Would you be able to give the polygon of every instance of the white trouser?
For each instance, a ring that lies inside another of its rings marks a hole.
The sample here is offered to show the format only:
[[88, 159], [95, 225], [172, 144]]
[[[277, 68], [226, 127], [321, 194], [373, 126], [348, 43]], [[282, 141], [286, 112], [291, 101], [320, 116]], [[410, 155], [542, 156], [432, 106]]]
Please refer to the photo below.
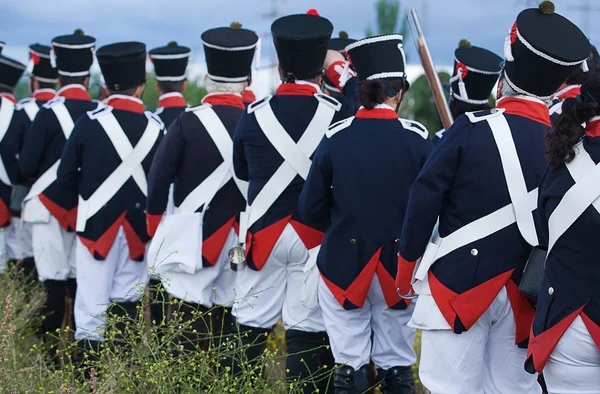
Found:
[[25, 258], [33, 257], [32, 234], [32, 224], [23, 221], [19, 218], [13, 216], [11, 225], [6, 229], [6, 243], [8, 259], [15, 260], [21, 260]]
[[[332, 351], [337, 364], [345, 364], [357, 369], [369, 363], [371, 358], [378, 368], [387, 369], [397, 366], [410, 366], [416, 362], [416, 356], [413, 347], [416, 330], [407, 326], [414, 308], [413, 304], [407, 310], [394, 310], [388, 308], [376, 272], [372, 280], [364, 307], [347, 311], [341, 306], [322, 279], [319, 283], [319, 302], [322, 309], [326, 329], [329, 336]], [[373, 333], [373, 341], [370, 340]]]
[[581, 317], [577, 317], [562, 337], [551, 355], [543, 371], [549, 394], [600, 394], [600, 352], [585, 326]]
[[75, 232], [68, 232], [64, 230], [53, 216], [50, 216], [48, 223], [32, 223], [32, 241], [34, 257], [39, 279], [40, 281], [51, 280], [63, 280], [76, 277], [75, 240], [76, 236]]
[[307, 309], [301, 302], [301, 287], [304, 276], [303, 269], [309, 257], [308, 251], [292, 226], [288, 223], [274, 247], [262, 270], [255, 271], [248, 268], [238, 273], [236, 283], [237, 294], [233, 309], [233, 313], [239, 323], [250, 327], [271, 328], [282, 318], [285, 330], [290, 329], [308, 332], [325, 332], [321, 308]]
[[7, 244], [6, 246], [7, 229], [5, 228], [0, 228], [0, 274], [5, 272], [7, 267]]
[[515, 344], [516, 327], [512, 308], [504, 287], [487, 310], [469, 330], [458, 335], [449, 330], [423, 330], [422, 336], [420, 368], [419, 375], [424, 386], [435, 394], [541, 394], [541, 389], [537, 382], [537, 375], [531, 375], [524, 370], [524, 366], [527, 350], [518, 348]]
[[232, 228], [215, 265], [211, 267], [204, 267], [195, 273], [191, 274], [180, 272], [168, 272], [161, 275], [161, 279], [164, 286], [169, 294], [190, 303], [196, 303], [208, 308], [218, 305], [223, 305], [231, 307], [235, 298], [235, 287], [236, 273], [230, 269], [228, 254], [229, 250], [237, 244], [237, 235]]
[[101, 261], [95, 259], [84, 244], [78, 238], [76, 247], [77, 261], [77, 289], [74, 312], [77, 326], [75, 336], [76, 340], [87, 339], [99, 341], [103, 341], [104, 335], [105, 314], [111, 302], [137, 302], [142, 296], [148, 276], [147, 262], [138, 262], [130, 259], [128, 244], [122, 226], [118, 232], [115, 240], [105, 260]]

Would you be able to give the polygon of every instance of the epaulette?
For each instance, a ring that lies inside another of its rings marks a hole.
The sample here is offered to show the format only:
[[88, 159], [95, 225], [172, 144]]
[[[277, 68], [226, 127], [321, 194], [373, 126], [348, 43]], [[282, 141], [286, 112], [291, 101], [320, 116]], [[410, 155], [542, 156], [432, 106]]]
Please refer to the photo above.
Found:
[[334, 135], [340, 131], [349, 127], [352, 123], [355, 118], [354, 116], [353, 116], [337, 122], [329, 126], [328, 130], [326, 133], [326, 137], [329, 138], [333, 137]]
[[56, 96], [56, 97], [49, 101], [44, 104], [43, 103], [43, 107], [49, 109], [53, 106], [59, 104], [59, 103], [62, 104], [66, 101], [65, 97], [61, 96]]
[[440, 139], [443, 137], [446, 130], [444, 129], [442, 129], [435, 133], [436, 136]]
[[273, 96], [269, 95], [248, 105], [247, 112], [249, 114], [253, 113], [256, 110], [260, 108], [269, 103], [269, 102]]
[[552, 115], [557, 114], [561, 114], [562, 112], [562, 107], [563, 101], [558, 99], [554, 101], [549, 108], [549, 114]]
[[150, 111], [145, 111], [144, 113], [149, 120], [153, 120], [154, 121], [159, 125], [159, 129], [162, 130], [163, 130], [165, 126], [160, 117], [154, 114]]
[[[207, 108], [213, 107], [209, 104], [199, 104], [201, 105], [193, 106], [189, 106], [185, 108], [185, 112], [193, 112]], [[158, 114], [158, 112], [155, 112], [155, 114]]]
[[101, 116], [111, 113], [113, 108], [111, 106], [105, 105], [99, 105], [96, 109], [87, 112], [88, 117], [93, 120], [97, 119], [100, 115]]
[[321, 103], [323, 103], [327, 105], [333, 109], [337, 112], [341, 109], [342, 105], [338, 100], [330, 96], [326, 95], [322, 93], [317, 93], [313, 96]]
[[472, 123], [476, 123], [500, 116], [506, 111], [502, 108], [494, 108], [490, 110], [485, 110], [474, 112], [470, 112], [464, 113]]
[[36, 99], [32, 97], [27, 97], [29, 98], [24, 98], [18, 101], [18, 102], [15, 107], [19, 110], [23, 108], [24, 105], [31, 103], [36, 103]]
[[154, 112], [155, 115], [159, 115], [164, 112], [164, 107], [158, 107]]
[[418, 122], [410, 120], [399, 118], [399, 120], [403, 127], [404, 128], [417, 134], [423, 138], [423, 139], [427, 139], [429, 137], [429, 133], [425, 126]]

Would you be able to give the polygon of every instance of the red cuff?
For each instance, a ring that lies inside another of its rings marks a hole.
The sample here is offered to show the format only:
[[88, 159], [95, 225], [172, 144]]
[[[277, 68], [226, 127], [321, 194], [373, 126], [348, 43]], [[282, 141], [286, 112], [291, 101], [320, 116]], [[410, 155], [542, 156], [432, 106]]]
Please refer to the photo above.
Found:
[[[328, 68], [326, 73], [327, 79], [333, 83], [336, 88], [341, 92], [344, 88], [340, 86], [340, 78], [346, 65], [344, 61], [338, 61], [331, 64]], [[350, 70], [349, 71], [351, 75], [355, 74]]]
[[163, 216], [163, 214], [154, 214], [146, 213], [147, 223], [147, 231], [149, 236], [152, 237], [154, 236], [158, 227]]
[[401, 295], [405, 295], [410, 293], [411, 289], [411, 283], [413, 275], [414, 270], [416, 265], [416, 261], [410, 262], [406, 261], [398, 252], [398, 268], [396, 276], [395, 285], [399, 290]]

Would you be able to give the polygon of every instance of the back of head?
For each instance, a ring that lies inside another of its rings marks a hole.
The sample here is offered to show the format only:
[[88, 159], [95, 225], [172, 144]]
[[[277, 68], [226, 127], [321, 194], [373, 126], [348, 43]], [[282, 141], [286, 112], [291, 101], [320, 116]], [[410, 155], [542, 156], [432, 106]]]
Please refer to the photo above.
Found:
[[0, 92], [8, 93], [12, 93], [26, 68], [26, 66], [19, 62], [10, 58], [0, 55]]
[[29, 54], [30, 58], [27, 70], [31, 78], [39, 83], [41, 87], [55, 87], [58, 81], [58, 71], [53, 65], [51, 59], [51, 48], [48, 46], [36, 43], [29, 46]]
[[595, 72], [595, 71], [600, 70], [600, 57], [597, 50], [595, 46], [591, 45], [591, 51], [589, 56], [587, 60], [586, 59], [587, 68], [586, 70], [582, 67], [576, 69], [569, 77], [566, 82], [567, 85], [582, 85], [586, 81], [587, 77]]
[[272, 23], [271, 29], [282, 75], [283, 81], [304, 80], [310, 80], [322, 74], [323, 66], [329, 45], [331, 35], [333, 31], [333, 26], [329, 20], [320, 16], [312, 14], [298, 14], [281, 17]]
[[181, 92], [183, 89], [183, 83], [186, 78], [186, 69], [188, 64], [191, 51], [188, 47], [178, 45], [176, 41], [171, 41], [165, 46], [152, 49], [149, 53], [149, 57], [154, 66], [155, 78], [161, 91], [165, 93]]
[[52, 47], [50, 55], [51, 66], [57, 69], [60, 81], [63, 86], [69, 84], [68, 82], [80, 83], [90, 75], [90, 68], [92, 65], [94, 57], [94, 50], [96, 42], [95, 38], [84, 34], [79, 28], [72, 34], [55, 37], [52, 41]]
[[575, 98], [571, 98], [564, 100], [562, 108], [562, 113], [558, 118], [554, 130], [546, 137], [547, 143], [548, 160], [551, 166], [557, 167], [564, 163], [570, 162], [575, 157], [574, 146], [584, 137], [584, 129], [582, 124], [589, 122], [593, 118], [600, 115], [600, 71], [596, 71], [588, 77], [587, 81], [581, 86], [581, 94]]
[[146, 56], [146, 48], [143, 43], [135, 42], [121, 42], [107, 45], [99, 48], [96, 55], [102, 72], [107, 89], [112, 93], [116, 93], [130, 95], [138, 87], [144, 84], [146, 80], [145, 68]]
[[505, 42], [505, 57], [504, 80], [518, 93], [544, 99], [549, 98], [567, 79], [588, 58], [590, 51], [589, 41], [583, 32], [574, 24], [566, 18], [554, 12], [555, 8], [553, 3], [547, 0], [540, 3], [538, 8], [526, 9], [519, 14]]

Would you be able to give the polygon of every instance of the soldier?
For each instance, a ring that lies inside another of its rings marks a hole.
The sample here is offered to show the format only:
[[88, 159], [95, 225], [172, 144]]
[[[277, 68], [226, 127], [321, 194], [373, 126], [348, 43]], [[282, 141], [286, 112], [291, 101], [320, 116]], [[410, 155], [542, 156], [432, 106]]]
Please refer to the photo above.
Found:
[[252, 82], [252, 74], [250, 70], [250, 75], [248, 81], [248, 85], [244, 90], [242, 94], [242, 98], [243, 102], [246, 107], [250, 104], [256, 101], [256, 96], [254, 92], [250, 86]]
[[586, 81], [588, 77], [600, 69], [600, 56], [595, 46], [591, 45], [591, 51], [584, 67], [576, 69], [562, 85], [554, 95], [549, 108], [552, 124], [555, 125], [557, 118], [562, 112], [562, 104], [566, 99], [575, 97], [580, 94], [580, 86]]
[[600, 267], [597, 263], [599, 248], [594, 236], [600, 232], [598, 176], [600, 121], [600, 73], [596, 72], [588, 77], [581, 87], [581, 94], [565, 100], [553, 131], [548, 137], [547, 146], [550, 168], [543, 178], [539, 188], [538, 218], [541, 226], [541, 243], [548, 251], [544, 268], [544, 278], [540, 288], [526, 366], [529, 372], [543, 372], [550, 393], [569, 393], [580, 394], [597, 392], [600, 385], [600, 295], [598, 287], [600, 280]]
[[42, 324], [44, 331], [53, 331], [61, 327], [65, 306], [65, 296], [75, 297], [76, 292], [74, 248], [75, 244], [75, 221], [77, 209], [77, 194], [65, 189], [56, 182], [56, 172], [65, 143], [69, 137], [78, 118], [99, 106], [91, 98], [87, 91], [89, 80], [89, 70], [93, 62], [95, 39], [78, 30], [74, 34], [56, 37], [52, 41], [51, 59], [55, 58], [59, 76], [59, 90], [56, 98], [47, 102], [38, 112], [25, 139], [20, 155], [19, 166], [24, 177], [35, 181], [24, 199], [22, 217], [23, 222], [32, 223], [32, 238], [34, 258], [39, 279], [43, 284], [47, 294], [47, 298], [44, 313], [46, 317]]
[[[16, 108], [26, 115], [21, 125], [18, 152], [22, 149], [25, 138], [41, 106], [56, 97], [56, 86], [58, 82], [58, 71], [51, 65], [50, 47], [42, 44], [31, 44], [29, 49], [30, 58], [27, 70], [29, 74], [28, 86], [31, 97], [20, 100]], [[9, 260], [14, 263], [19, 262], [27, 276], [33, 279], [37, 278], [33, 256], [32, 237], [32, 224], [20, 221], [22, 201], [29, 191], [30, 182], [22, 178], [23, 185], [14, 185], [13, 194], [11, 201], [12, 223], [7, 232], [7, 252]]]
[[[519, 14], [505, 45], [506, 62], [499, 85], [496, 109], [469, 113], [459, 118], [438, 144], [411, 189], [401, 237], [397, 284], [402, 295], [411, 293], [411, 277], [415, 276], [414, 290], [419, 298], [409, 325], [423, 330], [420, 369], [421, 382], [434, 394], [483, 393], [541, 393], [535, 376], [528, 375], [522, 368], [526, 355], [526, 348], [535, 309], [518, 288], [525, 263], [538, 238], [533, 212], [536, 208], [538, 184], [546, 169], [544, 138], [551, 128], [547, 107], [550, 97], [574, 69], [581, 66], [589, 54], [589, 40], [572, 22], [554, 12], [554, 4], [545, 0], [539, 7], [525, 10]], [[548, 34], [559, 31], [560, 39], [548, 40]], [[428, 246], [436, 220], [439, 224]], [[414, 270], [417, 260], [422, 257], [419, 266]]]
[[[196, 334], [186, 333], [183, 341], [184, 348], [193, 349], [198, 343], [203, 344], [211, 332], [219, 338], [223, 330], [231, 327], [231, 307], [235, 297], [235, 273], [229, 269], [228, 251], [237, 244], [237, 214], [244, 209], [248, 184], [234, 177], [231, 159], [233, 142], [232, 137], [237, 123], [245, 108], [241, 95], [248, 82], [250, 68], [258, 40], [257, 34], [238, 25], [211, 29], [202, 34], [208, 72], [206, 79], [207, 95], [199, 106], [188, 108], [184, 114], [178, 117], [169, 129], [155, 157], [150, 174], [147, 212], [149, 232], [153, 235], [158, 226], [153, 245], [161, 249], [154, 262], [168, 293], [181, 302], [179, 309], [185, 312], [183, 319], [193, 318], [192, 311], [213, 312], [192, 321], [190, 331], [196, 330]], [[159, 224], [166, 209], [169, 186], [173, 182], [175, 213], [168, 216]], [[186, 244], [194, 249], [188, 253], [182, 249]], [[190, 230], [182, 235], [182, 226]], [[184, 226], [186, 218], [192, 222]], [[193, 228], [201, 230], [196, 233]]]
[[[303, 269], [310, 255], [314, 261], [327, 224], [312, 227], [305, 224], [297, 214], [297, 200], [310, 166], [310, 158], [330, 124], [346, 114], [347, 108], [334, 99], [321, 93], [323, 67], [333, 26], [328, 20], [316, 15], [300, 14], [283, 17], [275, 21], [271, 27], [279, 62], [279, 68], [282, 81], [275, 94], [250, 105], [240, 120], [234, 135], [234, 165], [237, 176], [241, 179], [250, 181], [248, 198], [250, 207], [240, 216], [240, 242], [247, 244], [247, 268], [238, 273], [236, 288], [240, 300], [234, 305], [233, 312], [237, 319], [244, 344], [257, 344], [248, 348], [247, 357], [252, 360], [259, 356], [266, 345], [264, 337], [282, 317], [285, 330], [288, 354], [286, 366], [288, 378], [307, 378], [326, 365], [331, 366], [333, 362], [320, 308], [308, 308], [301, 302], [300, 291], [304, 276]], [[326, 382], [322, 381], [316, 385], [325, 392]], [[315, 386], [304, 388], [312, 392]]]
[[[357, 41], [355, 39], [350, 39], [345, 31], [339, 31], [339, 38], [332, 38], [330, 41], [328, 54], [330, 59], [326, 59], [327, 68], [327, 72], [323, 79], [323, 87], [325, 93], [339, 100], [344, 100], [340, 97], [342, 94], [343, 86], [340, 86], [340, 79], [344, 71], [345, 65], [343, 62], [348, 59], [345, 49], [347, 46]], [[337, 52], [343, 57], [336, 56], [334, 57], [330, 52]], [[328, 67], [334, 60], [338, 62], [332, 67]], [[353, 76], [354, 74], [353, 70], [349, 69]], [[327, 64], [327, 60], [330, 60], [330, 64]]]
[[180, 46], [176, 42], [172, 41], [166, 46], [153, 49], [149, 53], [149, 57], [154, 65], [157, 89], [160, 94], [158, 105], [155, 115], [158, 115], [167, 128], [175, 119], [178, 115], [184, 111], [187, 107], [183, 94], [186, 87], [186, 69], [188, 64], [191, 51], [188, 47]]
[[10, 238], [9, 234], [12, 215], [10, 210], [13, 185], [20, 181], [20, 177], [18, 165], [18, 158], [20, 139], [20, 130], [25, 121], [25, 115], [17, 110], [16, 102], [13, 92], [26, 67], [22, 64], [12, 59], [0, 55], [0, 273], [4, 272], [6, 268], [8, 242]]
[[[449, 106], [453, 118], [457, 119], [466, 112], [473, 112], [492, 108], [489, 101], [492, 90], [496, 84], [501, 73], [503, 59], [492, 52], [483, 48], [472, 46], [470, 42], [463, 39], [455, 51], [454, 73], [450, 80], [450, 97]], [[442, 129], [433, 135], [432, 142], [436, 145], [447, 130]]]
[[95, 348], [104, 338], [104, 314], [112, 301], [117, 304], [116, 312], [135, 316], [137, 306], [148, 275], [145, 260], [146, 243], [150, 240], [146, 228], [145, 210], [147, 189], [146, 177], [155, 151], [164, 129], [162, 121], [148, 112], [144, 113], [143, 103], [140, 99], [145, 82], [146, 49], [144, 44], [137, 42], [122, 42], [101, 47], [96, 53], [102, 73], [111, 96], [107, 98], [105, 106], [80, 118], [65, 148], [58, 171], [58, 180], [61, 186], [70, 191], [80, 193], [76, 227], [77, 280], [78, 284], [75, 311], [77, 325], [75, 335], [76, 340], [84, 340], [84, 349]]
[[[319, 299], [336, 363], [341, 366], [336, 370], [333, 384], [335, 393], [362, 393], [368, 389], [367, 371], [371, 356], [378, 369], [378, 378], [384, 394], [413, 394], [414, 388], [411, 366], [417, 361], [413, 346], [415, 330], [406, 326], [413, 308], [396, 294], [394, 279], [396, 275], [398, 243], [410, 186], [417, 176], [431, 149], [427, 130], [418, 123], [398, 118], [396, 111], [408, 86], [406, 77], [401, 35], [386, 35], [363, 39], [346, 47], [358, 74], [361, 109], [352, 117], [332, 125], [316, 152], [310, 172], [299, 199], [299, 212], [308, 224], [330, 221], [318, 258], [318, 266], [322, 279], [319, 283]], [[389, 180], [385, 188], [381, 188], [381, 179]], [[369, 157], [369, 163], [365, 165], [364, 157]]]

